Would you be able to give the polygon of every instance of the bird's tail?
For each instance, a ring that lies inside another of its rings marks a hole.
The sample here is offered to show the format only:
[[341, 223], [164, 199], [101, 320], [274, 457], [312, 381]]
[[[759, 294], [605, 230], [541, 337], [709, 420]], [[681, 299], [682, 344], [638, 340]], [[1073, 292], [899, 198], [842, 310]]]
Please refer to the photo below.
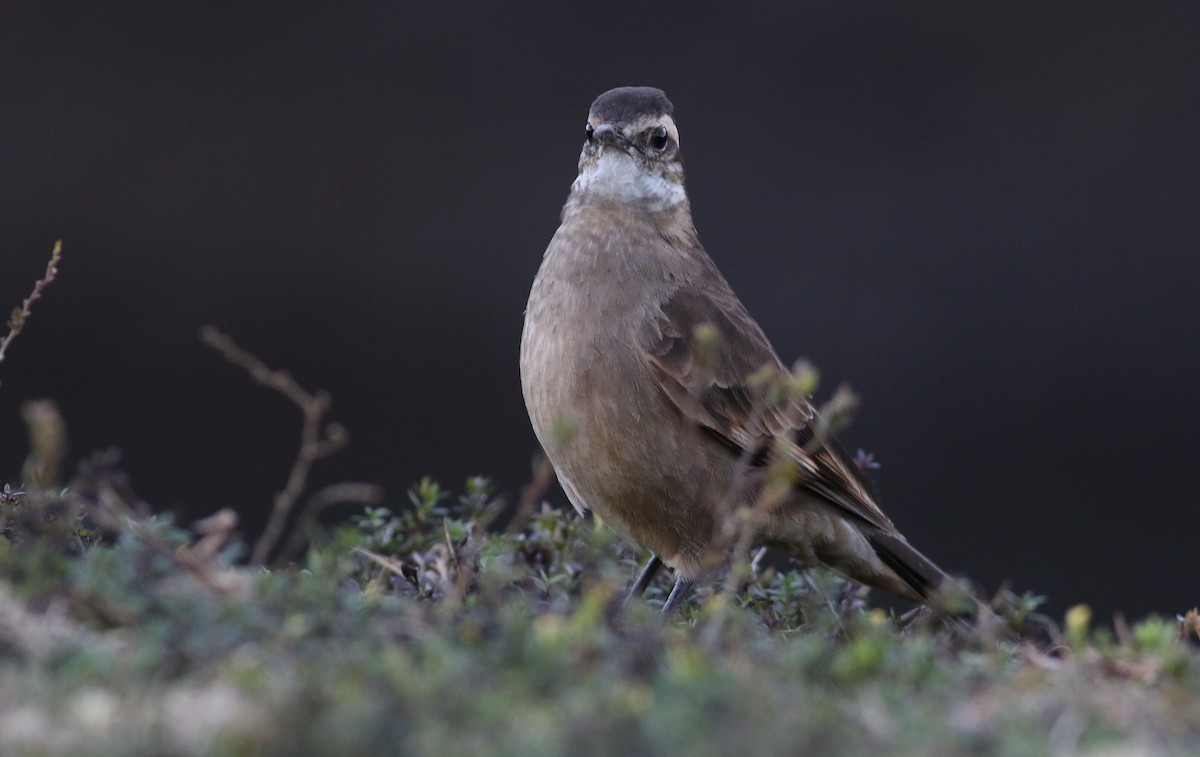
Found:
[[[911, 592], [909, 598], [925, 604], [936, 603], [953, 586], [954, 580], [935, 563], [914, 547], [899, 533], [876, 529], [866, 535], [869, 543], [881, 561], [890, 568]], [[956, 611], [956, 615], [973, 616], [979, 603], [975, 597], [968, 596], [969, 608], [964, 612]]]
[[948, 575], [931, 560], [915, 548], [902, 536], [897, 533], [889, 533], [880, 529], [873, 529], [867, 536], [868, 541], [880, 559], [884, 563], [922, 600], [929, 600], [949, 579]]

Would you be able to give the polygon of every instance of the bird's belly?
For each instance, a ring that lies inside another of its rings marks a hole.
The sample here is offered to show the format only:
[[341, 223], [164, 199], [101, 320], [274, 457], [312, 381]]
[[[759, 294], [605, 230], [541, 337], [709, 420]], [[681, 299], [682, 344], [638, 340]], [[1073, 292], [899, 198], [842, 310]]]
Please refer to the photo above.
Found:
[[714, 464], [703, 463], [714, 453], [712, 441], [704, 438], [698, 427], [682, 423], [676, 408], [653, 382], [644, 358], [616, 339], [605, 340], [601, 334], [566, 340], [533, 319], [527, 323], [522, 346], [522, 379], [526, 402], [534, 428], [575, 508], [591, 510], [626, 540], [655, 553], [677, 568], [698, 562], [713, 537], [713, 512], [732, 477], [732, 464], [722, 465], [724, 454]]

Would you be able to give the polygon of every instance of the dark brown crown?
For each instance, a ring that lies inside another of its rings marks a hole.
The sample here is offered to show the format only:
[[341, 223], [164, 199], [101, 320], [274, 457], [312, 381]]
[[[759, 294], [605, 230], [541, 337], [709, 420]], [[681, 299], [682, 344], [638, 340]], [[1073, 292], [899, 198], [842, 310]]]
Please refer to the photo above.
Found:
[[631, 123], [639, 117], [647, 116], [658, 117], [672, 113], [673, 106], [662, 90], [651, 87], [620, 87], [608, 91], [598, 97], [591, 106], [591, 113], [605, 123]]

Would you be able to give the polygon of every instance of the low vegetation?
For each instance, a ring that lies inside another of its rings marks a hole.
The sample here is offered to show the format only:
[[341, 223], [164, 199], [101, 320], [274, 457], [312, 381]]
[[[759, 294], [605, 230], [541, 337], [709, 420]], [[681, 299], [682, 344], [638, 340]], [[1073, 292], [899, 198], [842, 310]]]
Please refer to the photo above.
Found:
[[[1131, 626], [1094, 626], [1085, 607], [1074, 607], [1060, 624], [1038, 614], [1036, 596], [1002, 594], [978, 617], [963, 621], [952, 598], [943, 609], [898, 615], [875, 607], [859, 589], [829, 574], [747, 557], [712, 579], [677, 618], [657, 616], [670, 579], [665, 570], [643, 598], [621, 602], [640, 560], [602, 526], [543, 504], [550, 475], [543, 469], [513, 507], [506, 507], [485, 478], [472, 478], [458, 494], [422, 480], [403, 502], [386, 504], [372, 487], [345, 485], [306, 495], [307, 466], [340, 446], [341, 429], [325, 422], [322, 399], [263, 366], [214, 331], [204, 340], [302, 408], [306, 422], [297, 466], [275, 504], [279, 527], [254, 546], [238, 540], [236, 514], [226, 511], [185, 527], [134, 497], [114, 454], [97, 454], [63, 484], [62, 421], [49, 402], [26, 406], [31, 441], [21, 486], [0, 486], [0, 754], [354, 754], [372, 752], [439, 754], [865, 754], [1192, 754], [1200, 752], [1200, 615], [1149, 617]], [[330, 503], [347, 501], [359, 512], [334, 529], [318, 528], [316, 513]]]

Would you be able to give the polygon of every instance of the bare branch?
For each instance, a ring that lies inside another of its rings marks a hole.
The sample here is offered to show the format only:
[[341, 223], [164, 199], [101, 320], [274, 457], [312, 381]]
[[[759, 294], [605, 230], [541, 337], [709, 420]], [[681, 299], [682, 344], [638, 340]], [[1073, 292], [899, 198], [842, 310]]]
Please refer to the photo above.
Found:
[[310, 393], [302, 387], [285, 371], [272, 370], [255, 356], [241, 348], [228, 336], [211, 326], [204, 326], [199, 333], [203, 342], [224, 356], [228, 361], [245, 369], [255, 381], [282, 394], [299, 407], [303, 415], [301, 442], [284, 488], [276, 495], [271, 515], [264, 532], [254, 545], [250, 561], [254, 565], [264, 565], [282, 537], [290, 514], [304, 490], [312, 464], [317, 460], [345, 448], [349, 438], [343, 426], [336, 423], [324, 423], [324, 417], [330, 408], [330, 397], [324, 392]]
[[4, 360], [6, 351], [11, 343], [21, 331], [31, 314], [32, 304], [41, 297], [44, 289], [56, 278], [61, 255], [62, 242], [60, 240], [55, 243], [45, 274], [36, 282], [30, 295], [24, 300], [20, 306], [15, 308], [6, 324], [8, 331], [6, 335], [0, 342], [0, 364]]
[[296, 524], [280, 552], [277, 561], [284, 562], [294, 559], [303, 549], [308, 540], [308, 536], [316, 526], [318, 517], [325, 509], [337, 505], [377, 505], [383, 500], [383, 489], [373, 484], [346, 482], [328, 486], [311, 495], [306, 501], [297, 520]]
[[548, 459], [543, 456], [535, 460], [532, 480], [523, 489], [516, 509], [505, 530], [505, 534], [513, 534], [519, 532], [527, 523], [543, 500], [547, 491], [556, 479], [556, 473]]

